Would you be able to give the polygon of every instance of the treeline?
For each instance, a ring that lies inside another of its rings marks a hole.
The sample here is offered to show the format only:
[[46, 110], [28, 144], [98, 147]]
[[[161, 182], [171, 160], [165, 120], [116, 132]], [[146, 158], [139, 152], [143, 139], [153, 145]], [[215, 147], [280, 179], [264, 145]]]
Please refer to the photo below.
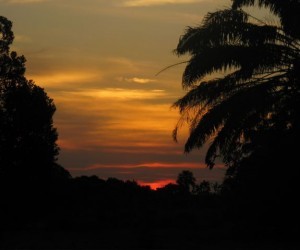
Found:
[[[96, 176], [84, 176], [73, 178], [67, 178], [61, 181], [38, 183], [18, 183], [12, 184], [1, 182], [2, 228], [19, 229], [79, 229], [85, 228], [92, 229], [121, 227], [122, 228], [133, 228], [138, 226], [153, 227], [195, 227], [205, 220], [207, 225], [212, 222], [206, 213], [201, 215], [200, 211], [213, 205], [219, 198], [220, 185], [212, 185], [208, 182], [204, 181], [197, 185], [184, 177], [194, 176], [190, 171], [184, 171], [178, 175], [177, 184], [170, 183], [163, 187], [153, 191], [149, 186], [141, 186], [135, 181], [123, 181], [115, 178], [101, 179]], [[217, 187], [214, 191], [211, 187]], [[181, 213], [186, 216], [181, 217]]]
[[[242, 199], [227, 192], [225, 187], [204, 181], [197, 185], [190, 182], [181, 182], [180, 178], [193, 175], [188, 171], [184, 171], [178, 174], [177, 184], [169, 184], [154, 191], [146, 186], [140, 186], [134, 181], [124, 181], [113, 178], [103, 180], [96, 176], [84, 176], [73, 178], [68, 178], [63, 181], [44, 184], [30, 183], [13, 187], [1, 185], [1, 226], [2, 236], [1, 247], [6, 248], [13, 246], [31, 249], [36, 247], [83, 248], [117, 247], [121, 248], [132, 247], [176, 247], [183, 248], [187, 246], [238, 246], [264, 244], [270, 244], [276, 249], [278, 242], [293, 244], [298, 231], [297, 226], [292, 224], [294, 214], [288, 205], [268, 200], [268, 195], [264, 198], [268, 201]], [[53, 243], [46, 240], [50, 234], [53, 239]], [[29, 240], [30, 237], [36, 237], [34, 241]], [[75, 240], [76, 244], [72, 245]]]
[[[186, 240], [181, 234], [193, 233], [197, 242], [203, 237], [197, 234], [202, 231], [204, 238], [211, 238], [207, 232], [216, 232], [215, 225], [222, 222], [221, 210], [219, 208], [220, 200], [215, 193], [206, 192], [201, 196], [193, 194], [184, 187], [177, 184], [170, 184], [155, 191], [146, 186], [140, 186], [134, 181], [124, 181], [113, 178], [103, 180], [94, 175], [66, 179], [61, 182], [38, 186], [28, 183], [23, 186], [18, 185], [14, 190], [2, 185], [1, 190], [1, 228], [3, 237], [1, 243], [1, 247], [6, 248], [13, 246], [18, 247], [22, 246], [31, 249], [35, 247], [53, 247], [57, 246], [67, 248], [95, 248], [117, 246], [121, 248], [131, 247], [171, 246], [176, 243], [184, 245]], [[22, 241], [23, 237], [34, 237], [35, 232], [39, 232], [34, 243], [27, 239]], [[46, 242], [47, 235], [53, 235], [53, 242]], [[93, 235], [87, 243], [86, 239], [86, 232]], [[66, 234], [62, 239], [57, 237], [58, 233]], [[75, 240], [76, 246], [71, 245]]]

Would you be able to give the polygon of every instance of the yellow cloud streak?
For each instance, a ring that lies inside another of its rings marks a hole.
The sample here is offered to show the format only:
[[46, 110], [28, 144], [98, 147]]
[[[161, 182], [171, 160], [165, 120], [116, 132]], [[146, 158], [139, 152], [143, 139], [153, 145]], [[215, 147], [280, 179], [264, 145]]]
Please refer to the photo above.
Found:
[[149, 83], [154, 82], [157, 80], [142, 78], [135, 77], [131, 78], [125, 78], [125, 81], [130, 82], [142, 84], [146, 84]]
[[85, 90], [81, 92], [73, 94], [78, 94], [84, 96], [88, 96], [97, 98], [122, 99], [152, 99], [161, 97], [165, 96], [164, 91], [152, 90], [148, 91], [144, 90], [133, 89], [111, 88], [108, 88], [104, 89], [94, 89]]
[[89, 81], [97, 80], [101, 80], [102, 77], [99, 72], [80, 72], [76, 71], [78, 72], [73, 72], [55, 73], [47, 75], [29, 75], [28, 77], [29, 79], [33, 79], [37, 84], [42, 86], [44, 87], [65, 86], [67, 85], [65, 84], [71, 84], [73, 85], [77, 83], [81, 83]]

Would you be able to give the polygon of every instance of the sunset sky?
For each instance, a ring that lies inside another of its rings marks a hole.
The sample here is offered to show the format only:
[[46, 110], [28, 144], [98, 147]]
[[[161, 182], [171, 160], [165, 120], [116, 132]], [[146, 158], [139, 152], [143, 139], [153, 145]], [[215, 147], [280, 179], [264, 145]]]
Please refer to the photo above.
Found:
[[58, 107], [53, 121], [59, 133], [58, 143], [61, 148], [59, 163], [71, 172], [72, 176], [89, 175], [97, 175], [101, 178], [114, 177], [126, 180], [136, 180], [143, 184], [162, 185], [175, 179], [178, 173], [184, 169], [191, 169], [199, 181], [204, 179], [213, 181], [222, 179], [225, 169], [218, 167], [211, 171], [207, 169], [204, 163], [205, 148], [188, 155], [183, 154], [183, 146], [187, 133], [183, 130], [180, 134], [179, 143], [173, 142], [171, 134], [179, 116], [178, 111], [171, 109], [172, 103], [186, 93], [181, 89], [181, 77], [184, 65], [174, 67], [156, 76], [157, 72], [169, 65], [183, 61], [187, 58], [177, 58], [172, 52], [176, 47], [179, 38], [186, 26], [194, 26], [200, 23], [204, 15], [208, 12], [230, 6], [230, 0], [0, 0], [0, 15], [5, 16], [12, 21], [15, 38], [13, 49], [27, 58], [27, 78], [32, 79], [48, 93]]

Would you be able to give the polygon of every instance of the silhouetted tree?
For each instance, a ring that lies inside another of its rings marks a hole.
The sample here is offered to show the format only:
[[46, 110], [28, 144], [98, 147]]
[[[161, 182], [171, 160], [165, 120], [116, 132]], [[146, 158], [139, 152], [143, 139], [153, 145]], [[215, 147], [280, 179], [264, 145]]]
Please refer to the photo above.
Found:
[[204, 180], [204, 181], [201, 182], [197, 185], [195, 185], [194, 192], [197, 195], [206, 195], [210, 194], [211, 190], [211, 186], [210, 182]]
[[[253, 5], [255, 1], [242, 1], [232, 1], [235, 8], [222, 10], [207, 14], [202, 24], [198, 27], [193, 28], [189, 27], [181, 38], [175, 51], [178, 56], [186, 54], [191, 55], [183, 75], [182, 86], [190, 91], [173, 105], [179, 108], [181, 117], [174, 131], [174, 139], [176, 140], [178, 128], [186, 122], [190, 125], [190, 132], [184, 151], [189, 152], [195, 148], [201, 147], [212, 137], [212, 142], [209, 146], [205, 161], [209, 167], [213, 167], [217, 156], [221, 156], [224, 162], [231, 165], [252, 153], [255, 147], [247, 147], [253, 139], [253, 133], [263, 128], [279, 128], [286, 131], [291, 130], [299, 131], [299, 114], [300, 86], [299, 82], [300, 62], [300, 47], [298, 37], [295, 33], [299, 31], [296, 25], [292, 27], [292, 20], [299, 19], [298, 11], [288, 11], [290, 2], [299, 11], [299, 1], [259, 1], [261, 5], [269, 6], [272, 11], [280, 16], [284, 30], [279, 26], [268, 25], [256, 19], [241, 9], [235, 9], [247, 3]], [[211, 80], [202, 80], [207, 76], [215, 73], [222, 73], [220, 77], [216, 77]]]
[[300, 176], [300, 170], [297, 166], [298, 156], [298, 149], [297, 145], [300, 138], [299, 131], [295, 131], [294, 129], [284, 130], [280, 128], [271, 128], [268, 127], [254, 132], [251, 137], [251, 143], [247, 143], [245, 147], [250, 148], [252, 153], [249, 156], [237, 161], [228, 167], [225, 180], [222, 188], [228, 191], [234, 192], [240, 196], [250, 196], [258, 198], [259, 196], [263, 199], [267, 199], [264, 197], [269, 197], [269, 199], [280, 200], [283, 196], [290, 197], [297, 194], [300, 191], [296, 181]]
[[185, 170], [178, 174], [178, 176], [176, 182], [179, 186], [184, 192], [190, 192], [194, 189], [196, 180], [192, 172], [187, 170]]
[[222, 185], [220, 183], [216, 182], [215, 181], [212, 185], [212, 190], [214, 194], [219, 194], [220, 193], [222, 189]]
[[168, 195], [172, 195], [171, 196], [179, 194], [181, 190], [180, 186], [177, 184], [171, 183], [169, 183], [163, 187], [159, 188], [157, 188], [156, 192], [161, 193]]
[[67, 170], [59, 164], [55, 163], [54, 162], [54, 166], [51, 174], [52, 178], [56, 181], [59, 181], [60, 180], [64, 182], [64, 181], [72, 178], [72, 177], [69, 171]]
[[236, 9], [245, 6], [252, 6], [256, 4], [257, 4], [262, 7], [266, 7], [268, 8], [276, 15], [280, 18], [283, 29], [286, 33], [298, 39], [300, 38], [300, 31], [297, 24], [299, 24], [300, 22], [300, 18], [299, 14], [300, 10], [300, 4], [299, 0], [291, 0], [287, 1], [275, 0], [261, 0], [257, 1], [253, 0], [233, 0], [233, 8]]
[[34, 84], [34, 82], [25, 78], [25, 56], [18, 56], [16, 52], [10, 52], [9, 47], [13, 41], [12, 23], [4, 17], [0, 17], [0, 116], [0, 175], [6, 179], [10, 177], [14, 179], [33, 180], [43, 180], [56, 177], [59, 173], [66, 177], [69, 175], [65, 171], [61, 171], [61, 167], [56, 164], [59, 149], [56, 143], [58, 135], [56, 130], [53, 126], [53, 115], [56, 109], [52, 99], [49, 98], [43, 89]]

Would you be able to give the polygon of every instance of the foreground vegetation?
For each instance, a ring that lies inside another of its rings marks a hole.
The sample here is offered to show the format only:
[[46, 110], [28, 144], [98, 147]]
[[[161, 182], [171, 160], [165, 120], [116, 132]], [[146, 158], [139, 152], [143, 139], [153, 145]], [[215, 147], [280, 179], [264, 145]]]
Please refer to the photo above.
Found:
[[[9, 50], [14, 37], [11, 29], [12, 23], [4, 17], [0, 17], [0, 212], [0, 247], [6, 249], [83, 249], [112, 249], [116, 248], [177, 249], [201, 248], [206, 249], [265, 249], [296, 249], [299, 230], [299, 173], [298, 144], [300, 139], [299, 80], [300, 51], [298, 26], [300, 5], [299, 0], [284, 1], [268, 0], [234, 0], [231, 8], [208, 14], [200, 27], [189, 28], [181, 38], [175, 52], [180, 56], [187, 53], [191, 56], [183, 76], [183, 85], [189, 92], [174, 104], [179, 109], [182, 116], [174, 132], [174, 140], [180, 126], [187, 121], [191, 129], [185, 148], [186, 152], [200, 147], [212, 137], [212, 142], [207, 153], [206, 162], [212, 169], [217, 158], [221, 158], [228, 168], [223, 184], [219, 185], [204, 181], [197, 185], [191, 171], [179, 172], [177, 184], [169, 184], [155, 191], [131, 181], [124, 181], [113, 178], [103, 180], [96, 176], [72, 178], [66, 170], [57, 164], [59, 149], [57, 145], [57, 132], [53, 125], [54, 103], [40, 87], [25, 78], [25, 58]], [[281, 26], [269, 25], [246, 13], [242, 7], [257, 4], [268, 8], [280, 18]], [[224, 73], [223, 77], [204, 82], [204, 77], [215, 72]]]
[[[205, 249], [214, 249], [239, 247], [247, 249], [253, 246], [255, 250], [266, 246], [275, 249], [284, 249], [288, 246], [297, 246], [297, 224], [294, 216], [297, 209], [278, 202], [255, 201], [238, 199], [220, 189], [218, 193], [202, 188], [202, 192], [194, 193], [186, 190], [184, 185], [171, 184], [155, 191], [147, 187], [142, 187], [131, 181], [123, 181], [112, 178], [103, 181], [96, 176], [84, 177], [85, 176], [54, 183], [50, 186], [31, 185], [15, 188], [12, 185], [1, 187], [1, 247], [5, 249], [10, 248], [41, 249], [45, 248], [52, 249], [106, 249], [121, 248], [186, 249], [198, 247]], [[263, 197], [268, 200], [268, 196]]]

